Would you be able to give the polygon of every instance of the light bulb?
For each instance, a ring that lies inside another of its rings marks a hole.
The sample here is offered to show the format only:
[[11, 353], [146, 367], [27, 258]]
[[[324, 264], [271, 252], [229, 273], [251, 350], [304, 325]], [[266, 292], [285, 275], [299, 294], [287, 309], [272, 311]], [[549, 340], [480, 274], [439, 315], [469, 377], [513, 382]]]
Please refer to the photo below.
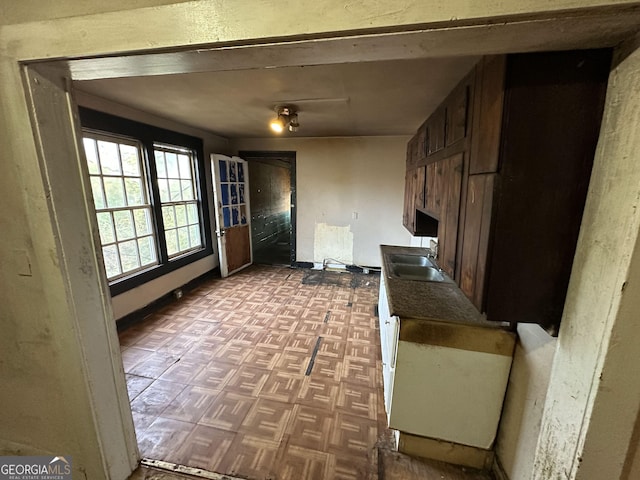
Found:
[[273, 119], [270, 123], [270, 127], [273, 131], [277, 133], [281, 133], [284, 129], [284, 122], [281, 117], [280, 115], [275, 119]]

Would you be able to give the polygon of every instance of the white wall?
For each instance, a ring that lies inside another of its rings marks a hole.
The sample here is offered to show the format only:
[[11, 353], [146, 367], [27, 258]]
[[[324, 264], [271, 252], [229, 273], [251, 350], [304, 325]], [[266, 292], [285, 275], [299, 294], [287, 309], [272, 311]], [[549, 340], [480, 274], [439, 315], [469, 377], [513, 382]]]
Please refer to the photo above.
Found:
[[[214, 250], [213, 254], [128, 291], [113, 297], [112, 302], [114, 317], [119, 319], [144, 307], [164, 295], [218, 266], [218, 248], [214, 234], [213, 236]], [[206, 188], [208, 192], [212, 192], [211, 177], [209, 157], [211, 153], [229, 153], [229, 147], [228, 140], [212, 133], [191, 127], [95, 96], [80, 91], [82, 83], [78, 83], [75, 93], [76, 100], [79, 105], [151, 125], [202, 138], [204, 143], [205, 167], [207, 182]], [[212, 229], [215, 224], [215, 216], [213, 206], [213, 194], [209, 193], [209, 210]]]
[[402, 225], [402, 215], [407, 135], [384, 137], [294, 138], [256, 139], [232, 140], [232, 147], [237, 150], [255, 150], [296, 151], [297, 231], [297, 262], [321, 262], [329, 258], [351, 265], [380, 267], [379, 244], [409, 245], [412, 237]]

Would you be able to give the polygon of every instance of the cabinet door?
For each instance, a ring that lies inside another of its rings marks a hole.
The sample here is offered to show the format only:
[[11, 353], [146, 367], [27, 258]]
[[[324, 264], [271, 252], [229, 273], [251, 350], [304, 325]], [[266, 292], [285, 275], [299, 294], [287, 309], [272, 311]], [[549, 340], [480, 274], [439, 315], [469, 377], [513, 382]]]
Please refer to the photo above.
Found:
[[474, 102], [472, 146], [470, 161], [469, 174], [493, 173], [498, 171], [500, 142], [503, 116], [504, 94], [506, 63], [506, 55], [484, 57], [478, 65], [477, 81], [474, 96]]
[[494, 189], [497, 174], [485, 174], [483, 175], [470, 175], [468, 179], [467, 196], [461, 262], [461, 277], [458, 282], [462, 290], [478, 309], [482, 312], [484, 308], [484, 294], [486, 278], [486, 271]]
[[446, 136], [446, 145], [447, 147], [465, 138], [467, 130], [467, 120], [468, 88], [467, 84], [463, 86], [453, 97], [450, 103], [447, 107]]
[[443, 149], [445, 145], [445, 125], [446, 119], [445, 112], [445, 108], [441, 106], [429, 119], [428, 124], [428, 144], [427, 155], [431, 155]]
[[463, 154], [458, 154], [438, 162], [441, 166], [442, 171], [441, 208], [440, 220], [438, 229], [439, 245], [439, 251], [438, 255], [440, 267], [453, 279], [455, 275], [456, 257], [461, 189], [463, 169]]
[[423, 166], [416, 169], [416, 174], [414, 190], [414, 196], [415, 208], [421, 209], [425, 208], [425, 198], [426, 166]]
[[414, 182], [413, 180], [414, 170], [407, 170], [405, 178], [404, 205], [403, 216], [403, 224], [412, 234], [415, 233], [415, 205], [414, 188], [413, 189]]
[[425, 203], [425, 210], [433, 217], [437, 219], [441, 219], [441, 207], [444, 184], [443, 171], [443, 165], [442, 161], [440, 161], [427, 165], [426, 170]]

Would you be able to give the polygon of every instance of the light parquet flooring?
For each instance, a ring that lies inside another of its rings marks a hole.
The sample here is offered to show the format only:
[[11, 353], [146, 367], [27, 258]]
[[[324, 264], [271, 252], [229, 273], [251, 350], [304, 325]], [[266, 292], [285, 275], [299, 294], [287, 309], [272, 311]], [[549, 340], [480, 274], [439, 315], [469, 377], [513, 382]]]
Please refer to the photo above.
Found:
[[380, 438], [389, 439], [383, 405], [379, 335], [375, 313], [379, 281], [375, 275], [321, 272], [280, 267], [255, 266], [228, 278], [208, 280], [179, 300], [167, 305], [120, 334], [122, 354], [141, 456], [225, 474], [260, 480], [378, 479], [377, 444]]

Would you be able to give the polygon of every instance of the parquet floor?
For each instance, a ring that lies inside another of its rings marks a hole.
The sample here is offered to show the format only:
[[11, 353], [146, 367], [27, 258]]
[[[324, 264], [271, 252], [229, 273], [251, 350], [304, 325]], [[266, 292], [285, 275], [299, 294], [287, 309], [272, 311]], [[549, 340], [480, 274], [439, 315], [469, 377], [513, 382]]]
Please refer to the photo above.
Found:
[[383, 402], [378, 328], [376, 313], [379, 279], [374, 275], [322, 272], [281, 267], [255, 266], [226, 279], [211, 279], [177, 301], [161, 309], [120, 334], [123, 360], [141, 456], [241, 477], [278, 480], [293, 479], [377, 479], [377, 443], [380, 438], [388, 439]]

